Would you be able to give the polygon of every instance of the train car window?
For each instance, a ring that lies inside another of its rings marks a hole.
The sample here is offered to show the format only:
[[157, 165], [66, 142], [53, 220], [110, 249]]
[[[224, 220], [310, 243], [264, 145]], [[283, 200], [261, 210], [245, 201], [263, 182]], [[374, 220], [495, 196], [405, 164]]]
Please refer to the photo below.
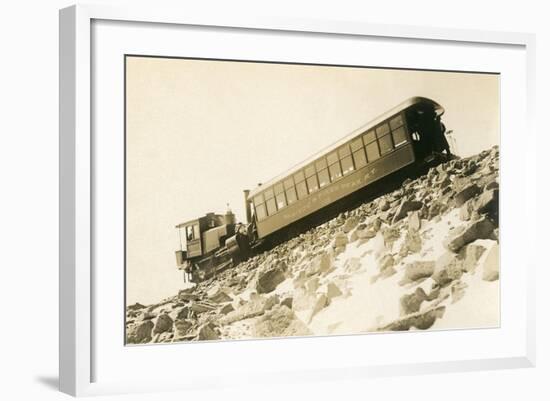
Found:
[[308, 165], [305, 169], [305, 172], [306, 178], [310, 177], [314, 175], [315, 175], [315, 168], [313, 164], [309, 166]]
[[297, 182], [296, 187], [298, 199], [302, 199], [306, 197], [308, 194], [307, 186], [305, 181], [302, 181], [298, 183]]
[[272, 215], [277, 211], [275, 199], [273, 198], [270, 199], [266, 201], [267, 211], [268, 215]]
[[380, 138], [388, 133], [389, 133], [390, 129], [388, 124], [386, 123], [384, 123], [376, 128], [376, 134], [378, 138]]
[[400, 114], [390, 120], [390, 127], [392, 131], [402, 126], [403, 124], [403, 122], [402, 115]]
[[292, 188], [294, 186], [294, 182], [292, 177], [290, 177], [284, 181], [284, 188], [287, 189]]
[[363, 147], [363, 143], [362, 142], [361, 137], [359, 137], [351, 142], [351, 150], [354, 152], [362, 148]]
[[326, 168], [318, 172], [319, 185], [321, 189], [322, 188], [330, 183], [328, 169]]
[[395, 147], [397, 147], [407, 142], [407, 139], [404, 127], [401, 127], [397, 129], [392, 131], [393, 143], [394, 141]]
[[297, 199], [296, 191], [294, 187], [290, 188], [285, 191], [286, 195], [287, 201], [289, 205], [295, 202]]
[[283, 184], [282, 182], [277, 184], [274, 187], [275, 194], [278, 194], [283, 192]]
[[201, 238], [200, 237], [200, 233], [199, 226], [200, 225], [196, 224], [194, 225], [193, 226], [194, 238], [197, 239]]
[[256, 214], [258, 218], [258, 220], [262, 220], [267, 216], [266, 212], [266, 208], [265, 204], [262, 204], [256, 207]]
[[338, 161], [338, 156], [336, 151], [327, 156], [328, 163], [329, 165], [334, 163]]
[[276, 195], [276, 199], [277, 207], [279, 210], [285, 207], [286, 205], [286, 200], [284, 192], [283, 192]]
[[373, 142], [369, 144], [368, 144], [365, 149], [366, 149], [367, 158], [369, 163], [379, 158], [381, 156], [380, 155], [377, 142]]
[[186, 229], [186, 237], [187, 241], [193, 240], [195, 238], [193, 230], [193, 226], [187, 226]]
[[385, 154], [393, 150], [393, 145], [391, 137], [391, 135], [385, 135], [379, 139], [380, 150], [381, 154]]
[[338, 149], [338, 154], [341, 161], [344, 157], [345, 157], [351, 154], [350, 148], [348, 144], [347, 144]]
[[298, 183], [305, 180], [304, 172], [302, 171], [300, 171], [294, 175], [294, 179], [296, 183]]
[[345, 156], [341, 161], [342, 171], [344, 175], [345, 175], [353, 171], [354, 169], [353, 161], [351, 156]]
[[264, 202], [264, 198], [263, 194], [260, 194], [254, 197], [254, 205], [257, 206]]
[[319, 172], [324, 169], [327, 168], [327, 162], [325, 158], [324, 158], [317, 160], [315, 163], [316, 171]]
[[308, 178], [307, 179], [307, 184], [309, 192], [310, 193], [312, 193], [318, 190], [319, 188], [316, 175], [315, 175]]
[[339, 162], [334, 164], [332, 164], [329, 168], [331, 181], [334, 181], [342, 176], [342, 173]]
[[264, 196], [266, 200], [269, 199], [273, 198], [274, 196], [273, 188], [272, 187], [264, 191]]
[[365, 166], [367, 163], [366, 157], [363, 149], [362, 148], [357, 151], [353, 152], [353, 157], [356, 169], [359, 169]]
[[276, 195], [273, 192], [273, 187], [269, 188], [264, 191], [264, 196], [266, 200], [269, 199], [273, 198]]
[[375, 132], [372, 130], [363, 135], [363, 140], [365, 144], [366, 145], [372, 142], [376, 139]]

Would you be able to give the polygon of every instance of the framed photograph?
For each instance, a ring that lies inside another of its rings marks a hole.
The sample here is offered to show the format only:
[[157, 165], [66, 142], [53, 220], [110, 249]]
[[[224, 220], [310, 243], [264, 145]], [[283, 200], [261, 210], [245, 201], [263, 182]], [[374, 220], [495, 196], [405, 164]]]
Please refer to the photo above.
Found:
[[195, 389], [271, 381], [317, 380], [533, 366], [535, 353], [532, 245], [524, 234], [533, 229], [535, 211], [529, 201], [534, 168], [532, 120], [534, 36], [526, 34], [375, 25], [369, 23], [257, 18], [253, 20], [100, 6], [74, 6], [60, 11], [60, 235], [60, 388], [73, 395]]

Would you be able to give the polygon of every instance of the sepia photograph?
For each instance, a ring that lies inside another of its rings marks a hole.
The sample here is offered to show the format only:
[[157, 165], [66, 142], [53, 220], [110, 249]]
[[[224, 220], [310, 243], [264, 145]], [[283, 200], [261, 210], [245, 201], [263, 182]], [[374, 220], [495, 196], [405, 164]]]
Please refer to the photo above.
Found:
[[500, 75], [486, 72], [420, 70], [359, 66], [305, 64], [125, 55], [125, 93], [125, 345], [340, 335], [436, 330], [484, 329], [500, 327], [499, 195]]

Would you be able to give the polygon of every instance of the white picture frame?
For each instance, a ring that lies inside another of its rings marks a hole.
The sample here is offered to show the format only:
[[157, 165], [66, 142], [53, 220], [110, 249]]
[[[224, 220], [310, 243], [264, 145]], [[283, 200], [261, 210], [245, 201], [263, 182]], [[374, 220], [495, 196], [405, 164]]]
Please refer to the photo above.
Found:
[[[240, 383], [212, 374], [199, 374], [189, 377], [184, 381], [170, 380], [135, 383], [125, 380], [97, 380], [94, 362], [95, 339], [93, 335], [97, 317], [93, 310], [93, 289], [102, 283], [96, 282], [92, 271], [94, 216], [93, 192], [94, 188], [94, 163], [92, 141], [93, 110], [91, 85], [94, 62], [93, 58], [92, 27], [94, 21], [117, 21], [202, 27], [209, 27], [322, 35], [343, 35], [349, 37], [381, 37], [390, 40], [402, 40], [435, 41], [439, 43], [460, 43], [471, 46], [481, 45], [514, 46], [522, 51], [519, 57], [525, 60], [525, 129], [527, 138], [535, 138], [532, 128], [534, 104], [534, 35], [522, 33], [493, 32], [392, 25], [378, 25], [355, 21], [329, 21], [258, 17], [253, 19], [188, 14], [181, 10], [165, 10], [157, 8], [114, 8], [106, 6], [79, 5], [60, 10], [60, 351], [60, 390], [74, 396], [174, 389], [198, 389]], [[379, 363], [345, 367], [321, 366], [317, 369], [302, 369], [298, 378], [293, 371], [278, 371], [277, 375], [282, 381], [372, 377], [379, 376], [462, 371], [535, 366], [534, 314], [534, 276], [529, 274], [520, 283], [526, 285], [521, 290], [525, 297], [525, 309], [521, 313], [525, 332], [516, 340], [522, 351], [497, 356], [435, 362]], [[534, 157], [527, 158], [513, 179], [534, 180], [535, 162]], [[273, 376], [259, 369], [258, 373], [248, 378], [259, 383], [266, 382]], [[525, 261], [525, 269], [533, 269], [536, 262], [532, 258]], [[529, 216], [537, 216], [533, 207], [524, 212]], [[534, 224], [535, 218], [528, 218], [525, 224]], [[216, 344], [200, 344], [216, 349]], [[254, 341], [240, 346], [253, 347]], [[154, 346], [149, 353], [160, 352]]]

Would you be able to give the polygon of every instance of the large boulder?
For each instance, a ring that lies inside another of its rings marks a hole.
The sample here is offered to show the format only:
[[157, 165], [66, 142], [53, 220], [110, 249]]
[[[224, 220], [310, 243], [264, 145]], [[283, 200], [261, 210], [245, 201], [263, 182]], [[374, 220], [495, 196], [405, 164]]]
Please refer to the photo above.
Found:
[[419, 286], [413, 293], [403, 295], [400, 300], [400, 311], [401, 315], [407, 315], [413, 313], [418, 312], [423, 301], [428, 300], [428, 297], [424, 290]]
[[459, 255], [462, 261], [462, 267], [463, 271], [471, 273], [475, 271], [476, 266], [479, 260], [485, 251], [487, 249], [483, 246], [475, 243], [471, 243], [462, 248]]
[[148, 343], [152, 340], [152, 336], [151, 336], [154, 324], [151, 320], [147, 320], [136, 325], [128, 329], [127, 334], [127, 342], [134, 344]]
[[176, 338], [180, 338], [185, 337], [190, 335], [190, 330], [194, 327], [194, 323], [192, 320], [188, 319], [177, 319], [174, 324], [176, 336]]
[[172, 318], [167, 314], [163, 314], [158, 317], [158, 318], [155, 324], [153, 331], [154, 334], [158, 334], [170, 331], [172, 330], [173, 322]]
[[393, 223], [394, 223], [402, 219], [407, 216], [408, 212], [413, 212], [411, 211], [420, 210], [424, 204], [420, 201], [410, 200], [404, 200], [400, 205], [393, 219]]
[[328, 305], [329, 300], [325, 294], [319, 294], [317, 297], [312, 309], [311, 310], [308, 319], [308, 323], [310, 323], [313, 319], [316, 314], [317, 314]]
[[342, 227], [342, 229], [344, 233], [348, 233], [352, 230], [359, 224], [360, 220], [361, 219], [357, 216], [352, 216], [348, 218]]
[[241, 305], [236, 309], [220, 319], [220, 324], [230, 324], [237, 321], [259, 316], [263, 314], [275, 305], [279, 303], [279, 298], [276, 294], [269, 297], [258, 295], [255, 297], [251, 298], [251, 300]]
[[442, 317], [446, 308], [445, 306], [441, 306], [429, 309], [425, 311], [419, 312], [409, 315], [407, 315], [391, 323], [380, 328], [379, 331], [406, 331], [413, 327], [422, 330], [428, 329], [434, 324], [436, 319]]
[[498, 215], [499, 192], [498, 188], [484, 191], [478, 199], [475, 205], [478, 212], [482, 214], [488, 214], [491, 218], [496, 219]]
[[216, 285], [214, 286], [208, 290], [207, 295], [209, 301], [216, 303], [221, 303], [232, 302], [232, 298], [218, 285]]
[[409, 230], [406, 234], [405, 238], [400, 250], [399, 254], [404, 257], [410, 253], [414, 253], [419, 252], [422, 248], [422, 241], [420, 236], [418, 232]]
[[323, 253], [317, 256], [311, 261], [306, 269], [305, 274], [306, 276], [310, 276], [319, 274], [327, 272], [332, 266], [332, 258], [327, 252], [323, 252]]
[[464, 246], [478, 239], [487, 239], [492, 237], [495, 226], [491, 220], [483, 216], [482, 218], [471, 223], [464, 228], [459, 230], [455, 230], [449, 235], [445, 241], [445, 244], [448, 249], [454, 252], [458, 252]]
[[340, 289], [335, 283], [331, 282], [330, 281], [327, 285], [326, 291], [326, 295], [329, 301], [333, 299], [342, 295], [343, 295], [342, 291]]
[[455, 203], [457, 207], [461, 206], [467, 201], [475, 196], [480, 193], [480, 188], [475, 184], [470, 184], [465, 187], [461, 190], [455, 195]]
[[482, 279], [486, 281], [494, 281], [499, 279], [499, 245], [494, 245], [490, 250], [483, 264], [482, 271]]
[[458, 279], [462, 276], [463, 272], [462, 262], [456, 254], [452, 252], [446, 252], [441, 256], [437, 259], [434, 272], [431, 277], [440, 287], [445, 287], [453, 281]]
[[435, 267], [435, 261], [416, 261], [406, 265], [404, 275], [402, 280], [399, 284], [404, 284], [419, 280], [425, 278], [430, 277], [434, 273]]
[[200, 327], [198, 331], [198, 335], [197, 339], [201, 341], [208, 341], [219, 340], [220, 338], [213, 323], [210, 322], [205, 324]]
[[277, 286], [285, 280], [285, 275], [283, 270], [280, 265], [276, 265], [268, 268], [264, 270], [258, 272], [255, 289], [260, 294], [269, 293], [275, 290]]
[[254, 337], [278, 337], [303, 336], [312, 334], [308, 327], [298, 319], [291, 309], [284, 305], [280, 305], [275, 307], [257, 320], [252, 327], [252, 333]]

